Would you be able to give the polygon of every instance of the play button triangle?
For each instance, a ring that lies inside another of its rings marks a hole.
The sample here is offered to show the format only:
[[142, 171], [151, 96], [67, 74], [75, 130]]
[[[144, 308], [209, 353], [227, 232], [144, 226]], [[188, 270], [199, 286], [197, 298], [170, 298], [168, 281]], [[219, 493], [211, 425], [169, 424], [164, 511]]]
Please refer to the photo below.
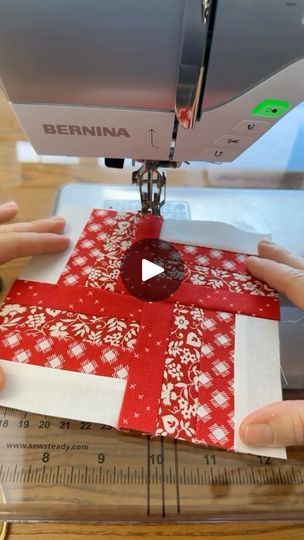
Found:
[[142, 260], [142, 281], [144, 282], [164, 272], [164, 268], [144, 258]]
[[181, 256], [176, 248], [163, 240], [155, 238], [144, 238], [133, 243], [130, 248], [126, 250], [120, 270], [120, 274], [123, 285], [129, 294], [141, 300], [152, 302], [164, 301], [175, 293], [184, 279], [184, 264]]

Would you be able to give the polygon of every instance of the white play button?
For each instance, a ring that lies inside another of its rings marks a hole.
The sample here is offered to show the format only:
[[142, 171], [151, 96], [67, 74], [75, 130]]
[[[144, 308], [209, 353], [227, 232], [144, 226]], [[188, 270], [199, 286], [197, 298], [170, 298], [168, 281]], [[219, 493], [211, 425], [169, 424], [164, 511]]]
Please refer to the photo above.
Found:
[[151, 302], [156, 302], [165, 300], [173, 295], [185, 278], [185, 274], [183, 262], [180, 254], [175, 248], [163, 240], [155, 238], [146, 238], [136, 242], [125, 252], [120, 270], [120, 275], [124, 286], [130, 295], [134, 296], [141, 300]]
[[162, 266], [157, 265], [146, 259], [142, 259], [142, 281], [144, 282], [164, 272], [164, 268], [160, 267]]

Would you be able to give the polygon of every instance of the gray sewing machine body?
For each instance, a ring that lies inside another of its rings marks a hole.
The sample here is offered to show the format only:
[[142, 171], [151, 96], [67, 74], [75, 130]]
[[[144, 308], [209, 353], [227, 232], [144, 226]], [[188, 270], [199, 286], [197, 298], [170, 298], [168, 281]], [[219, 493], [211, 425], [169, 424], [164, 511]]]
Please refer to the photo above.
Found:
[[151, 0], [55, 0], [38, 3], [33, 0], [2, 0], [0, 7], [0, 76], [9, 101], [36, 151], [41, 154], [119, 158], [127, 157], [149, 162], [135, 181], [145, 185], [146, 209], [156, 211], [162, 200], [162, 179], [157, 176], [158, 161], [177, 164], [185, 160], [229, 162], [238, 156], [303, 99], [304, 77], [304, 1], [290, 2], [275, 0]]

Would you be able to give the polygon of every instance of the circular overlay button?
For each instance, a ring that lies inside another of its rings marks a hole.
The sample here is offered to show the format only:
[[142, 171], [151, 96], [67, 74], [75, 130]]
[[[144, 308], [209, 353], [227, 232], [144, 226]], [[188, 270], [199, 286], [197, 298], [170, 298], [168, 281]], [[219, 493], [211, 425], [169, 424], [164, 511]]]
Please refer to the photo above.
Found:
[[139, 241], [132, 245], [127, 251], [121, 267], [121, 277], [124, 284], [129, 293], [142, 300], [149, 301], [160, 301], [166, 299], [176, 291], [183, 280], [184, 276], [184, 266], [182, 258], [177, 249], [165, 241], [152, 238], [148, 238]]

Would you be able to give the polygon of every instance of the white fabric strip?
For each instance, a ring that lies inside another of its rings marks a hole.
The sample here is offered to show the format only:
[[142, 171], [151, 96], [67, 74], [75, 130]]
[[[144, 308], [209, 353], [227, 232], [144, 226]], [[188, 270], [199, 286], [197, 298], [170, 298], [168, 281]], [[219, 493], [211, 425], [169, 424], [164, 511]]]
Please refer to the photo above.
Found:
[[60, 370], [2, 360], [0, 360], [0, 364], [5, 374], [5, 386], [0, 395], [0, 405], [40, 414], [58, 417], [107, 424], [116, 428], [126, 386], [126, 381], [118, 379]]
[[238, 436], [241, 420], [249, 413], [269, 403], [282, 400], [280, 373], [280, 359], [278, 325], [277, 321], [268, 320], [241, 315], [236, 315], [235, 336], [234, 377], [235, 411], [235, 429], [234, 446], [237, 451], [264, 456], [286, 458], [286, 448], [253, 448], [245, 445]]
[[168, 242], [175, 242], [208, 247], [253, 255], [257, 255], [257, 245], [260, 240], [265, 239], [270, 239], [272, 235], [266, 234], [262, 234], [246, 231], [229, 224], [213, 221], [164, 220], [160, 235], [161, 239]]
[[56, 284], [65, 267], [82, 231], [86, 224], [92, 211], [92, 208], [86, 207], [81, 207], [65, 206], [61, 214], [66, 220], [65, 234], [69, 235], [70, 243], [68, 249], [61, 253], [57, 254], [51, 254], [35, 256], [29, 262], [20, 275], [20, 279]]
[[[160, 238], [168, 242], [185, 243], [193, 245], [198, 245], [249, 254], [257, 254], [257, 242], [264, 238], [270, 238], [270, 235], [254, 233], [243, 230], [228, 224], [217, 222], [165, 220], [161, 230]], [[20, 277], [22, 279], [55, 284], [61, 275], [83, 229], [93, 209], [89, 207], [73, 206], [64, 205], [61, 209], [60, 213], [66, 220], [66, 225], [65, 232], [71, 239], [69, 248], [64, 253], [35, 256], [23, 270]]]

